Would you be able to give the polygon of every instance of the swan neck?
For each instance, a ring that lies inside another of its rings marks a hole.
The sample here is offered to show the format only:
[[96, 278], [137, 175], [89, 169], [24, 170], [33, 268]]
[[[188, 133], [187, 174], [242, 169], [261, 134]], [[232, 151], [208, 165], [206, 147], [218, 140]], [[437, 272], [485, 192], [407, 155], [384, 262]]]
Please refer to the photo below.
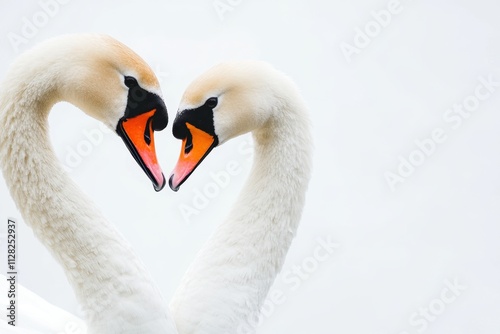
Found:
[[[201, 250], [185, 275], [172, 300], [171, 306], [180, 332], [198, 332], [200, 321], [192, 320], [200, 318], [219, 332], [244, 332], [249, 320], [257, 318], [269, 290], [282, 266], [300, 220], [311, 169], [311, 143], [308, 120], [305, 111], [305, 107], [280, 110], [275, 118], [268, 121], [264, 127], [254, 132], [254, 163], [249, 177], [228, 217], [219, 227]], [[294, 105], [303, 106], [300, 101]], [[191, 314], [189, 318], [183, 314]], [[226, 313], [226, 317], [219, 316]]]
[[162, 298], [144, 266], [118, 231], [98, 212], [90, 199], [76, 186], [63, 169], [52, 148], [48, 132], [48, 114], [54, 103], [60, 100], [55, 91], [55, 85], [42, 83], [35, 77], [31, 80], [7, 87], [5, 81], [0, 93], [0, 165], [9, 190], [26, 224], [32, 228], [36, 236], [51, 253], [63, 268], [88, 321], [90, 332], [109, 333], [128, 333], [127, 328], [135, 328], [140, 332], [141, 326], [163, 328], [168, 323]]

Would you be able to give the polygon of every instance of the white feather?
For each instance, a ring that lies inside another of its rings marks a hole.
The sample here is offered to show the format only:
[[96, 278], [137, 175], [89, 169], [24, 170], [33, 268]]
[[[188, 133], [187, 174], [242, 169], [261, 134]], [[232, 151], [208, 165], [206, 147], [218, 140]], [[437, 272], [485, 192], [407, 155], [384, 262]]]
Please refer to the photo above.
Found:
[[184, 277], [171, 302], [171, 307], [179, 332], [185, 334], [235, 334], [245, 324], [249, 317], [258, 313], [275, 278], [282, 266], [300, 220], [311, 169], [311, 139], [307, 109], [297, 89], [291, 80], [268, 65], [260, 62], [238, 62], [222, 64], [210, 70], [194, 81], [186, 90], [181, 105], [201, 105], [209, 96], [219, 96], [219, 103], [214, 110], [214, 125], [217, 136], [222, 143], [243, 133], [252, 131], [255, 143], [254, 165], [248, 180], [228, 217], [218, 228], [199, 253]]
[[128, 243], [120, 234], [95, 208], [91, 200], [83, 194], [66, 174], [57, 160], [49, 141], [47, 117], [52, 105], [62, 100], [72, 102], [88, 114], [114, 128], [125, 110], [127, 91], [123, 83], [123, 73], [135, 72], [138, 77], [151, 69], [127, 48], [109, 37], [98, 35], [71, 35], [54, 39], [42, 44], [20, 57], [12, 66], [0, 88], [0, 163], [6, 183], [25, 221], [62, 266], [86, 315], [90, 333], [175, 333], [175, 326], [166, 311], [163, 299], [147, 271]]

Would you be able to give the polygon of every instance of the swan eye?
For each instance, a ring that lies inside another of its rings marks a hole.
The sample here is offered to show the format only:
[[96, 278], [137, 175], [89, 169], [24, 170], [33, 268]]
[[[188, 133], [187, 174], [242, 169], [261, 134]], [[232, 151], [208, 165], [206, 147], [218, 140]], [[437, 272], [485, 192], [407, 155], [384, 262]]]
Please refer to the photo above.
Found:
[[135, 87], [139, 85], [137, 81], [134, 77], [129, 76], [125, 76], [124, 82], [127, 87], [131, 88]]
[[208, 99], [207, 100], [205, 103], [206, 106], [210, 108], [215, 108], [217, 106], [218, 102], [218, 101], [217, 97], [212, 97]]

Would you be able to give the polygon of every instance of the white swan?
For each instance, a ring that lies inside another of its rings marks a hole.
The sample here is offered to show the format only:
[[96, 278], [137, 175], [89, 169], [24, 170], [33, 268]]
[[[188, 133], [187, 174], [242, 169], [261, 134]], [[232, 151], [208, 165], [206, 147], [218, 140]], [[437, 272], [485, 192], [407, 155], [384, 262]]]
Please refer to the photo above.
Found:
[[221, 224], [190, 266], [172, 300], [170, 306], [179, 332], [185, 334], [247, 333], [241, 329], [246, 323], [248, 317], [258, 313], [272, 284], [282, 265], [299, 223], [311, 170], [311, 139], [307, 109], [294, 83], [288, 78], [265, 63], [259, 62], [230, 62], [214, 67], [191, 83], [184, 94], [173, 127], [173, 135], [183, 141], [179, 160], [169, 181], [170, 187], [176, 191], [213, 148], [241, 134], [252, 131], [255, 144], [254, 164], [248, 180], [227, 219]]
[[21, 56], [11, 67], [0, 89], [0, 164], [8, 187], [25, 221], [62, 266], [86, 315], [89, 333], [176, 333], [173, 321], [167, 313], [162, 297], [141, 262], [117, 230], [98, 213], [92, 203], [76, 186], [61, 168], [51, 147], [48, 134], [48, 114], [52, 106], [59, 101], [68, 101], [115, 130], [122, 138], [134, 157], [153, 182], [156, 190], [163, 188], [165, 180], [156, 159], [153, 134], [167, 125], [167, 114], [156, 77], [146, 63], [130, 49], [110, 37], [101, 35], [69, 35], [47, 41]]

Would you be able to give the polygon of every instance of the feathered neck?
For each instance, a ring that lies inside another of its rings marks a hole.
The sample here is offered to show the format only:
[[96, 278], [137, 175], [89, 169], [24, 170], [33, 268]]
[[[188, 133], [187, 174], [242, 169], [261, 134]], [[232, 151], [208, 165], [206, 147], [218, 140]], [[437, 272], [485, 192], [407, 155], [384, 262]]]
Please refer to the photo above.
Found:
[[29, 53], [15, 64], [0, 89], [0, 163], [6, 183], [25, 221], [33, 230], [38, 239], [47, 247], [63, 268], [86, 315], [90, 333], [173, 333], [173, 326], [166, 313], [162, 298], [143, 265], [117, 230], [97, 212], [90, 199], [78, 189], [59, 164], [49, 139], [47, 116], [54, 103], [64, 98], [59, 93], [69, 88], [60, 89], [65, 83], [60, 81], [60, 64], [50, 59], [29, 63]]
[[277, 110], [273, 117], [261, 128], [253, 133], [255, 145], [254, 164], [248, 180], [226, 220], [222, 223], [200, 252], [184, 277], [170, 304], [179, 331], [183, 333], [238, 333], [239, 327], [245, 325], [249, 316], [257, 315], [274, 280], [282, 266], [300, 220], [311, 169], [311, 141], [306, 108], [299, 95], [295, 93], [281, 105], [275, 106]]

